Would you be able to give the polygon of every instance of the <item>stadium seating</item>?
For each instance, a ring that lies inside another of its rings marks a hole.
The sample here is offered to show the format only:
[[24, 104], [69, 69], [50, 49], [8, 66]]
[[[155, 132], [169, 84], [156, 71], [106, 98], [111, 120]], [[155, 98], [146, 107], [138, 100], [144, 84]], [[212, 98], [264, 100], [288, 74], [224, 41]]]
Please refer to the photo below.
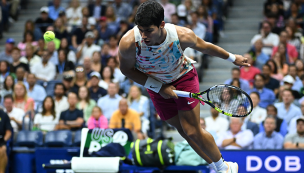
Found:
[[67, 147], [72, 145], [72, 132], [68, 130], [61, 130], [59, 131], [52, 131], [48, 132], [45, 136], [45, 139], [44, 146], [49, 147]]
[[17, 137], [15, 144], [17, 146], [23, 146], [32, 148], [35, 147], [39, 147], [43, 145], [43, 135], [41, 131], [19, 131]]

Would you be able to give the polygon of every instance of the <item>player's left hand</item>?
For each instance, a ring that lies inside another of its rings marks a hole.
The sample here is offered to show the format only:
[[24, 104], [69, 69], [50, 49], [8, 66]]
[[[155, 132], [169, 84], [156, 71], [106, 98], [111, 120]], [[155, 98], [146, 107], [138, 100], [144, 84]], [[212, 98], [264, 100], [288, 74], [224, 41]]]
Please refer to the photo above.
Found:
[[251, 66], [248, 62], [247, 58], [246, 58], [241, 55], [236, 55], [235, 53], [236, 59], [233, 63], [238, 66], [247, 66], [247, 67]]

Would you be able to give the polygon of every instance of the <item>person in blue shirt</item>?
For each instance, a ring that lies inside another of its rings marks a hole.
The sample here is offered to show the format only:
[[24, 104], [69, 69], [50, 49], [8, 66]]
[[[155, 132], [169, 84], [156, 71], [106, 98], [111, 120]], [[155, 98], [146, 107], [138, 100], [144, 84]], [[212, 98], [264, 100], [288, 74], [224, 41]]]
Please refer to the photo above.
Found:
[[246, 93], [250, 92], [250, 87], [249, 82], [245, 80], [240, 78], [240, 68], [236, 67], [232, 68], [231, 72], [232, 78], [225, 81], [224, 84], [229, 84], [231, 83], [233, 79], [238, 79], [240, 82], [240, 88], [246, 92], [248, 92]]
[[294, 99], [293, 93], [292, 90], [288, 89], [285, 89], [282, 94], [282, 96], [283, 102], [276, 103], [274, 106], [278, 109], [278, 117], [283, 119], [287, 122], [288, 126], [292, 118], [303, 115], [302, 114], [301, 109], [293, 103]]
[[28, 73], [27, 79], [28, 85], [26, 85], [27, 91], [28, 96], [34, 99], [35, 103], [35, 109], [36, 111], [38, 107], [39, 108], [47, 95], [45, 90], [41, 85], [37, 85], [36, 82], [37, 80], [35, 75], [30, 73], [29, 75]]
[[61, 1], [62, 0], [53, 0], [53, 5], [48, 7], [49, 9], [49, 17], [54, 20], [56, 20], [58, 17], [60, 12], [65, 11], [65, 8], [61, 6], [60, 7]]
[[107, 95], [107, 90], [106, 90], [98, 85], [101, 78], [100, 74], [97, 72], [95, 71], [91, 73], [90, 76], [91, 80], [90, 78], [91, 87], [89, 88], [90, 94], [90, 98], [96, 101], [97, 103], [98, 101], [98, 99], [106, 95]]
[[267, 88], [265, 88], [265, 77], [263, 75], [259, 74], [257, 74], [256, 76], [255, 74], [254, 81], [255, 79], [254, 84], [255, 88], [250, 91], [253, 92], [258, 92], [260, 95], [260, 101], [259, 106], [263, 108], [265, 108], [269, 105], [274, 103], [275, 99], [275, 95], [273, 91]]
[[[267, 114], [268, 116], [270, 115], [276, 118], [276, 126], [275, 131], [280, 133], [283, 137], [287, 134], [288, 130], [287, 131], [288, 127], [286, 121], [282, 119], [277, 117], [277, 112], [278, 114], [277, 108], [273, 105], [268, 105], [266, 109], [267, 110]], [[261, 122], [259, 126], [260, 126], [260, 132], [264, 132], [265, 131], [264, 128], [264, 122], [265, 121]]]
[[279, 133], [275, 131], [276, 125], [276, 118], [273, 116], [267, 116], [264, 122], [264, 127], [265, 131], [260, 133], [256, 135], [254, 139], [254, 143], [253, 148], [256, 149], [282, 149], [283, 147], [284, 140], [283, 136]]

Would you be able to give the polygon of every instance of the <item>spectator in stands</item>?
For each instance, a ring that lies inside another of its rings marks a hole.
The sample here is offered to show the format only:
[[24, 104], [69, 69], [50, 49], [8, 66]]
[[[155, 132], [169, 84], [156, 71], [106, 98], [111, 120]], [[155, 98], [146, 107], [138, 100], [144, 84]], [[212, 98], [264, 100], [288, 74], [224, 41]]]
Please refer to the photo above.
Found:
[[131, 28], [127, 20], [123, 19], [121, 21], [120, 19], [119, 27], [116, 33], [116, 37], [119, 41], [122, 37], [123, 36], [124, 36]]
[[57, 39], [62, 40], [64, 38], [68, 38], [69, 34], [66, 28], [66, 27], [63, 23], [63, 19], [61, 18], [57, 18], [54, 25], [54, 32]]
[[296, 47], [297, 51], [299, 52], [301, 46], [301, 42], [300, 38], [297, 37], [295, 32], [297, 32], [291, 28], [292, 27], [286, 26], [285, 30], [286, 30], [288, 38], [286, 39], [288, 39], [288, 43]]
[[250, 90], [250, 86], [248, 81], [240, 78], [240, 68], [236, 67], [234, 67], [233, 69], [232, 67], [231, 74], [232, 78], [231, 79], [227, 79], [224, 83], [226, 84], [230, 84], [231, 83], [233, 79], [238, 79], [240, 82], [240, 88], [246, 92], [249, 92]]
[[283, 80], [283, 76], [281, 72], [280, 74], [278, 71], [278, 67], [276, 63], [273, 59], [271, 59], [267, 61], [266, 64], [268, 64], [271, 68], [271, 77], [279, 81]]
[[65, 95], [69, 93], [67, 92], [73, 91], [74, 87], [73, 89], [74, 83], [74, 77], [75, 75], [73, 71], [71, 72], [64, 72], [63, 74], [63, 78], [62, 82], [65, 88], [65, 93], [64, 93]]
[[265, 78], [264, 84], [265, 82], [265, 88], [267, 88], [273, 90], [275, 94], [278, 93], [279, 85], [280, 87], [280, 82], [277, 80], [271, 77], [271, 68], [269, 64], [264, 64], [262, 68], [262, 74]]
[[149, 109], [150, 111], [149, 105], [149, 101], [147, 97], [142, 95], [141, 89], [135, 85], [133, 85], [130, 89], [129, 94], [127, 99], [128, 101], [128, 105], [129, 105], [131, 109], [135, 110], [140, 116], [145, 118], [148, 120], [150, 116], [150, 114]]
[[42, 61], [36, 64], [35, 64], [31, 70], [32, 73], [35, 74], [36, 78], [41, 81], [47, 82], [53, 80], [55, 78], [56, 72], [56, 66], [51, 62], [49, 60], [51, 56], [50, 52], [46, 50], [43, 53], [42, 57]]
[[91, 87], [89, 89], [90, 94], [90, 98], [94, 100], [96, 103], [98, 100], [98, 99], [106, 95], [107, 93], [107, 91], [103, 88], [98, 86], [101, 77], [99, 73], [95, 71], [91, 73], [90, 78], [91, 76], [90, 81]]
[[278, 7], [280, 11], [280, 13], [283, 13], [284, 11], [284, 5], [282, 1], [280, 0], [267, 0], [264, 4], [264, 8], [263, 12], [264, 10], [264, 15], [265, 15], [271, 12], [272, 5], [274, 4], [278, 5]]
[[65, 49], [59, 49], [58, 52], [58, 59], [59, 61], [57, 66], [56, 64], [56, 72], [59, 74], [63, 74], [63, 72], [68, 71], [74, 70], [75, 68], [75, 67], [74, 63], [68, 60], [67, 57], [67, 53]]
[[83, 66], [77, 66], [75, 70], [76, 72], [74, 83], [72, 88], [71, 89], [73, 92], [78, 93], [79, 88], [82, 86], [87, 86], [88, 82], [86, 75], [84, 71], [84, 70]]
[[230, 130], [223, 133], [219, 136], [216, 142], [217, 146], [224, 149], [245, 149], [249, 148], [252, 143], [254, 139], [254, 137], [253, 133], [249, 130], [242, 130], [241, 128], [243, 123], [243, 119], [239, 118], [231, 118], [230, 123]]
[[110, 47], [109, 51], [109, 55], [113, 56], [111, 57], [116, 57], [118, 54], [118, 40], [115, 35], [111, 35], [113, 36], [110, 36], [109, 41], [109, 49]]
[[106, 7], [106, 6], [101, 4], [101, 0], [94, 0], [96, 1], [92, 2], [88, 5], [89, 12], [89, 16], [93, 16], [96, 20], [96, 21], [100, 19], [100, 17], [104, 16], [105, 15]]
[[54, 99], [55, 105], [56, 116], [59, 116], [61, 113], [62, 112], [68, 109], [69, 108], [69, 104], [66, 96], [65, 95], [65, 88], [63, 84], [61, 83], [56, 83], [54, 89], [54, 97], [55, 95]]
[[53, 5], [52, 5], [48, 7], [49, 11], [49, 17], [54, 20], [56, 20], [58, 17], [60, 12], [65, 11], [65, 9], [59, 4], [61, 4], [61, 0], [53, 0]]
[[194, 6], [193, 5], [191, 0], [186, 0], [184, 1], [179, 6], [178, 4], [177, 10], [177, 14], [180, 19], [183, 23], [188, 23], [188, 19], [190, 15], [190, 13], [196, 10]]
[[59, 120], [59, 124], [57, 125], [55, 129], [58, 130], [63, 130], [65, 129], [74, 131], [79, 130], [82, 128], [84, 122], [83, 115], [83, 111], [80, 110], [76, 108], [77, 102], [78, 102], [77, 95], [76, 93], [72, 92], [71, 91], [68, 95], [68, 97], [69, 109], [65, 111], [61, 112]]
[[116, 15], [119, 19], [122, 19], [130, 16], [132, 12], [132, 8], [128, 3], [124, 2], [121, 1], [123, 0], [115, 0], [112, 6]]
[[10, 72], [15, 73], [16, 73], [16, 69], [19, 67], [23, 67], [28, 73], [30, 71], [29, 68], [28, 64], [26, 64], [22, 62], [20, 62], [20, 56], [21, 58], [20, 49], [16, 47], [14, 49], [13, 47], [12, 54], [11, 53], [13, 61], [10, 65]]
[[131, 86], [135, 85], [139, 87], [140, 89], [141, 87], [141, 91], [144, 91], [145, 89], [143, 86], [137, 83], [130, 79], [126, 79], [126, 80], [121, 83], [120, 82], [120, 87], [123, 93], [123, 94], [128, 95], [130, 90]]
[[[266, 109], [267, 111], [267, 115], [270, 116], [271, 116], [276, 118], [276, 126], [275, 131], [280, 133], [283, 137], [287, 134], [287, 125], [286, 121], [282, 119], [277, 116], [277, 108], [273, 105], [269, 105], [269, 107], [268, 105]], [[260, 126], [260, 132], [264, 132], [264, 120], [261, 124], [260, 122], [259, 128]]]
[[292, 64], [293, 65], [289, 65], [288, 71], [288, 75], [289, 75], [293, 78], [294, 82], [295, 83], [291, 83], [293, 84], [292, 89], [293, 90], [299, 91], [302, 86], [302, 82], [300, 78], [297, 76], [297, 72], [298, 70], [296, 66]]
[[[246, 117], [242, 117], [243, 122], [242, 125], [241, 129], [243, 130], [247, 130], [246, 129], [251, 131], [253, 134], [254, 135], [258, 134], [259, 132], [259, 127], [256, 123], [252, 122], [247, 118]], [[240, 115], [244, 114], [246, 113], [244, 113], [246, 109], [245, 106], [241, 105], [239, 105], [237, 111]]]
[[96, 105], [96, 102], [92, 99], [90, 97], [89, 89], [85, 86], [83, 86], [79, 88], [78, 97], [78, 102], [76, 106], [76, 108], [83, 111], [83, 115], [84, 121], [87, 122], [90, 117], [91, 116], [93, 107], [97, 106]]
[[94, 52], [97, 51], [101, 51], [100, 46], [98, 46], [95, 44], [94, 43], [94, 38], [95, 36], [93, 32], [87, 32], [85, 35], [85, 39], [79, 47], [78, 46], [76, 57], [78, 61], [78, 64], [83, 64], [83, 60], [85, 57], [89, 57], [91, 58]]
[[42, 57], [43, 51], [45, 48], [45, 42], [44, 38], [40, 38], [38, 41], [38, 46], [36, 51], [35, 54], [40, 57], [41, 55]]
[[138, 113], [134, 110], [133, 110], [128, 107], [128, 103], [126, 99], [124, 98], [122, 98], [119, 102], [119, 109], [113, 112], [113, 113], [110, 120], [109, 127], [110, 128], [114, 129], [115, 128], [125, 128], [129, 129], [137, 135], [137, 138], [135, 139], [144, 139], [144, 137], [142, 133], [141, 132], [141, 126], [140, 117]]
[[300, 6], [297, 2], [292, 2], [290, 6], [290, 10], [287, 14], [286, 17], [286, 19], [293, 18], [295, 20], [301, 21], [303, 17], [303, 14], [301, 13]]
[[201, 24], [198, 20], [198, 13], [196, 12], [191, 12], [191, 27], [193, 31], [199, 38], [204, 39], [206, 34], [206, 32], [207, 30], [205, 25]]
[[10, 119], [10, 122], [15, 134], [22, 128], [22, 124], [23, 118], [25, 114], [25, 112], [21, 109], [14, 106], [14, 100], [12, 95], [8, 95], [4, 96], [4, 106], [5, 110], [4, 110], [8, 115]]
[[295, 62], [295, 64], [297, 71], [297, 76], [299, 76], [299, 77], [303, 75], [304, 73], [304, 63], [301, 59], [297, 59]]
[[178, 26], [183, 26], [183, 24], [179, 19], [178, 15], [175, 13], [171, 15], [171, 23]]
[[110, 49], [110, 48], [109, 44], [105, 43], [106, 44], [103, 44], [101, 52], [101, 61], [103, 65], [106, 65], [108, 60], [111, 56], [109, 53]]
[[18, 82], [22, 82], [26, 85], [28, 85], [25, 77], [26, 73], [24, 68], [22, 67], [18, 67], [16, 70], [16, 74], [15, 83]]
[[[287, 50], [287, 54], [288, 56], [286, 60], [288, 64], [291, 64], [295, 62], [295, 61], [298, 57], [298, 53], [295, 46], [292, 45], [288, 43], [288, 35], [286, 31], [282, 31], [280, 34], [280, 44], [284, 44], [283, 45]], [[276, 47], [273, 48], [272, 55], [273, 56], [277, 51], [280, 52], [280, 48], [276, 46]]]
[[118, 80], [118, 82], [122, 82], [124, 81], [126, 77], [125, 76], [121, 71], [119, 68], [119, 61], [118, 63], [117, 58], [113, 57], [109, 58], [107, 62], [107, 66], [108, 66], [112, 69], [114, 70], [114, 74], [113, 75], [116, 80]]
[[66, 16], [68, 21], [68, 25], [72, 27], [77, 27], [81, 25], [82, 13], [82, 8], [78, 0], [71, 0], [70, 2], [70, 6], [71, 7], [67, 8], [66, 12]]
[[161, 0], [160, 3], [162, 6], [164, 10], [164, 20], [167, 22], [171, 22], [171, 15], [175, 13], [176, 13], [176, 6], [173, 4], [168, 1], [170, 0]]
[[[240, 73], [240, 77], [245, 80], [246, 80], [251, 84], [249, 85], [253, 85], [253, 80], [255, 76], [255, 75], [260, 73], [260, 70], [257, 68], [253, 66], [248, 66], [250, 67], [245, 67], [241, 68]], [[252, 58], [250, 54], [247, 53], [243, 55], [245, 56], [243, 57], [247, 58], [247, 62], [250, 64], [254, 63], [253, 62]]]
[[39, 18], [37, 18], [35, 22], [36, 26], [40, 28], [41, 32], [41, 33], [45, 33], [46, 32], [46, 28], [51, 25], [53, 24], [54, 20], [49, 17], [49, 8], [45, 6], [43, 8], [42, 6], [40, 10], [40, 14], [41, 14]]
[[54, 100], [51, 96], [47, 96], [43, 101], [42, 106], [42, 112], [35, 115], [34, 122], [35, 126], [42, 131], [46, 131], [46, 132], [55, 130], [56, 125], [58, 124], [59, 118], [56, 113], [55, 110], [55, 104]]
[[9, 118], [7, 114], [1, 110], [0, 111], [0, 120], [1, 118], [0, 125], [0, 157], [0, 171], [1, 173], [5, 173], [6, 168], [8, 161], [7, 150], [6, 146], [7, 142], [11, 137], [12, 133], [12, 126], [11, 126]]
[[14, 83], [14, 78], [10, 75], [6, 77], [4, 81], [3, 89], [1, 89], [0, 93], [0, 97], [3, 98], [4, 98], [4, 96], [13, 94], [13, 90], [15, 82]]
[[91, 64], [92, 64], [91, 61], [92, 63], [91, 57], [85, 57], [83, 63], [84, 72], [85, 72], [87, 79], [90, 79], [90, 75], [93, 71], [91, 67], [92, 67]]
[[27, 92], [25, 85], [21, 82], [17, 82], [14, 87], [14, 92], [13, 90], [14, 96], [13, 94], [14, 102], [15, 100], [14, 106], [23, 110], [26, 112], [30, 111], [34, 111], [34, 100], [32, 98], [28, 97]]
[[245, 118], [252, 122], [258, 124], [259, 124], [266, 118], [267, 114], [266, 110], [263, 108], [262, 108], [259, 106], [258, 105], [260, 101], [260, 96], [258, 92], [252, 92], [250, 93], [250, 97], [251, 99], [253, 104], [253, 108], [252, 113], [248, 116]]
[[256, 149], [282, 149], [284, 140], [283, 136], [279, 133], [275, 131], [276, 127], [276, 118], [272, 116], [267, 116], [269, 117], [266, 117], [264, 124], [265, 131], [260, 133], [256, 135], [254, 139], [254, 143], [253, 148]]
[[284, 149], [304, 149], [304, 137], [303, 139], [304, 133], [304, 118], [302, 117], [301, 117], [297, 119], [297, 132], [295, 133], [290, 133], [287, 135], [286, 136], [284, 142]]
[[36, 27], [35, 28], [35, 23], [31, 20], [27, 20], [25, 24], [25, 26], [24, 35], [26, 32], [30, 32], [33, 33], [34, 37], [34, 40], [37, 41], [42, 37], [42, 34], [40, 29]]
[[197, 10], [198, 14], [198, 21], [203, 24], [207, 27], [207, 31], [206, 33], [205, 40], [209, 42], [213, 42], [213, 20], [211, 16], [209, 15], [208, 14], [207, 8], [206, 7], [201, 5], [202, 6], [199, 6]]
[[27, 75], [27, 80], [28, 84], [27, 89], [28, 96], [35, 100], [35, 110], [40, 106], [47, 95], [45, 89], [40, 85], [36, 84], [36, 76], [33, 74], [31, 73]]
[[26, 49], [25, 51], [27, 44], [33, 45], [35, 50], [38, 45], [38, 42], [34, 41], [34, 38], [33, 33], [29, 32], [27, 32], [24, 34], [23, 41], [18, 43], [17, 47], [21, 50], [21, 55], [24, 56], [26, 55]]
[[[135, 17], [137, 12], [138, 6], [139, 5], [135, 5], [133, 8], [132, 14], [129, 16], [127, 21], [132, 24], [135, 23]], [[174, 24], [172, 19], [172, 15], [171, 17], [171, 23], [173, 23]], [[143, 0], [141, 1], [145, 1], [147, 0]]]
[[254, 65], [261, 70], [262, 70], [262, 66], [269, 60], [269, 55], [265, 54], [262, 50], [263, 46], [263, 42], [262, 39], [258, 39], [254, 44], [254, 48], [253, 48], [248, 52], [252, 57], [254, 60]]
[[118, 109], [119, 103], [120, 99], [121, 101], [121, 96], [118, 95], [118, 88], [116, 84], [114, 83], [110, 83], [108, 89], [107, 88], [108, 94], [103, 97], [99, 98], [97, 105], [102, 109], [105, 116], [108, 120], [110, 119], [114, 111]]
[[102, 73], [102, 70], [106, 64], [102, 64], [101, 59], [101, 55], [99, 51], [95, 51], [92, 56], [92, 61], [91, 68], [94, 72], [95, 71], [99, 73]]
[[88, 125], [88, 129], [92, 129], [96, 128], [107, 129], [108, 127], [108, 122], [107, 118], [103, 115], [101, 108], [97, 106], [95, 106], [94, 108], [93, 106], [92, 114], [87, 123]]
[[13, 60], [12, 59], [11, 52], [12, 54], [12, 49], [14, 48], [15, 40], [12, 38], [8, 38], [6, 41], [5, 46], [5, 50], [0, 53], [0, 61], [6, 61], [10, 63], [12, 63]]
[[87, 27], [88, 23], [88, 18], [84, 16], [82, 19], [82, 23], [80, 27], [74, 30], [74, 32], [72, 34], [72, 39], [71, 37], [72, 43], [72, 45], [74, 49], [76, 49], [83, 44], [84, 44], [84, 42], [85, 36], [88, 31]]
[[272, 47], [277, 46], [278, 46], [279, 42], [279, 38], [278, 35], [271, 32], [271, 25], [268, 21], [264, 21], [262, 24], [262, 28], [260, 32], [260, 34], [256, 34], [251, 40], [251, 45], [255, 45], [254, 44], [258, 39], [262, 39], [263, 43], [263, 47], [262, 52], [263, 52], [268, 55], [271, 55], [272, 51]]
[[4, 85], [4, 81], [6, 77], [10, 75], [9, 68], [9, 63], [6, 61], [0, 61], [0, 90], [2, 90]]
[[273, 91], [267, 88], [265, 88], [265, 77], [263, 75], [259, 74], [257, 74], [254, 78], [254, 84], [255, 88], [251, 90], [253, 91], [251, 92], [258, 92], [260, 96], [260, 101], [259, 105], [261, 108], [265, 108], [269, 105], [274, 103], [275, 99], [275, 95]]
[[53, 41], [49, 42], [47, 44], [47, 51], [49, 52], [50, 56], [49, 62], [50, 62], [55, 65], [58, 65], [58, 52], [56, 50], [55, 46], [55, 42]]
[[41, 63], [41, 58], [38, 56], [34, 54], [34, 50], [35, 48], [31, 44], [27, 44], [25, 48], [25, 56], [23, 56], [20, 58], [20, 62], [27, 64], [28, 64], [28, 65], [30, 69], [30, 72], [34, 66], [35, 65]]
[[288, 64], [286, 62], [286, 50], [284, 46], [282, 45], [284, 44], [280, 44], [279, 47], [280, 52], [276, 52], [272, 58], [273, 59], [275, 63], [278, 68], [278, 74], [282, 75], [283, 76], [287, 74], [288, 72]]
[[292, 91], [289, 89], [285, 89], [282, 96], [283, 102], [277, 103], [275, 103], [275, 106], [278, 110], [278, 117], [283, 119], [287, 122], [288, 126], [292, 118], [303, 115], [302, 114], [301, 109], [298, 107], [293, 103], [294, 99], [294, 97]]
[[[219, 112], [215, 110], [215, 109], [211, 107], [210, 109], [211, 113], [211, 116], [205, 118], [205, 122], [207, 125], [206, 130], [209, 132], [213, 131], [214, 132], [215, 132], [218, 137], [221, 133], [227, 132], [226, 131], [228, 130], [229, 126], [229, 121], [227, 119], [220, 116], [219, 117]], [[219, 104], [215, 103], [216, 106], [219, 106], [217, 105]]]
[[67, 38], [62, 38], [61, 40], [60, 49], [62, 49], [66, 51], [67, 53], [67, 60], [73, 62], [75, 65], [76, 61], [76, 55], [74, 51], [72, 50], [70, 50], [68, 43], [68, 42]]
[[99, 83], [99, 86], [105, 89], [108, 89], [108, 85], [112, 82], [116, 83], [119, 81], [115, 78], [114, 77], [114, 73], [113, 69], [108, 66], [106, 66], [103, 70], [102, 74], [102, 78]]
[[99, 33], [98, 36], [99, 34], [99, 39], [102, 39], [102, 41], [108, 41], [110, 37], [110, 36], [114, 34], [115, 30], [112, 29], [112, 27], [111, 29], [107, 23], [107, 18], [104, 16], [102, 16], [99, 20], [99, 24], [98, 29]]

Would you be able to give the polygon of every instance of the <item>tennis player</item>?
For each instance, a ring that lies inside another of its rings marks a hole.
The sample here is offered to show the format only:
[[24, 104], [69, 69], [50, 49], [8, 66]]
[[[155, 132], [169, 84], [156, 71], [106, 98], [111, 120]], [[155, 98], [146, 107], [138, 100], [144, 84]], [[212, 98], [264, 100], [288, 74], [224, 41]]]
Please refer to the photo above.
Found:
[[219, 57], [240, 66], [250, 66], [245, 58], [240, 55], [234, 55], [217, 46], [207, 42], [196, 36], [192, 30], [164, 22], [164, 10], [160, 4], [152, 0], [150, 0], [141, 4], [138, 9], [135, 18], [136, 26], [125, 34], [122, 38], [119, 44], [119, 48], [120, 68], [123, 74], [134, 81], [146, 87], [157, 111], [161, 119], [175, 127], [183, 138], [185, 138], [195, 151], [204, 159], [208, 162], [213, 169], [220, 173], [238, 173], [238, 164], [224, 161], [218, 148], [211, 134], [204, 130], [200, 126], [200, 105], [198, 99], [188, 98], [179, 98], [172, 90], [178, 90], [199, 93], [199, 82], [196, 70], [192, 64], [196, 62], [183, 55], [183, 50], [189, 47], [206, 54]]

